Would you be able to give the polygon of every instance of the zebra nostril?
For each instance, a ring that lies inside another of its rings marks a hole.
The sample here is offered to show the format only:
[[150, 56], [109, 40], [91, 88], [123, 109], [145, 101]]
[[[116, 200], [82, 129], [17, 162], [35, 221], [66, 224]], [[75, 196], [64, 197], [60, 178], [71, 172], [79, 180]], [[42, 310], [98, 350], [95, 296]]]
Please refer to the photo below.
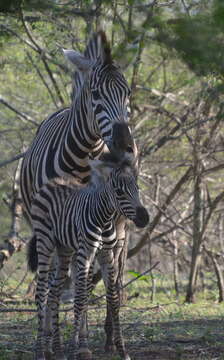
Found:
[[134, 221], [135, 225], [140, 228], [144, 228], [149, 222], [149, 215], [147, 209], [143, 207], [138, 207], [136, 210], [136, 217]]

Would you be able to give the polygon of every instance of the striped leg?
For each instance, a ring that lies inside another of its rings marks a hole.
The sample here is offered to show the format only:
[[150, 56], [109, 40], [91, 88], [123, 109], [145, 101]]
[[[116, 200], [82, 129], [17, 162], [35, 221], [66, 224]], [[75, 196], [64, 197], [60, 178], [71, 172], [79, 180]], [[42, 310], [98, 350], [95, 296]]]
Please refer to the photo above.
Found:
[[[120, 259], [122, 256], [122, 251], [124, 251], [124, 243], [125, 239], [122, 239], [118, 240], [116, 245], [113, 250], [114, 256], [114, 267], [116, 288], [118, 292], [119, 296], [119, 303], [121, 300], [121, 294], [119, 290], [119, 287], [123, 284], [121, 283], [122, 273], [123, 269], [122, 271], [120, 264]], [[110, 352], [115, 350], [113, 331], [113, 325], [112, 316], [109, 305], [107, 303], [107, 310], [104, 328], [105, 329], [106, 337], [105, 350], [106, 352]]]
[[61, 342], [59, 327], [59, 311], [60, 297], [62, 293], [63, 289], [64, 282], [65, 282], [69, 267], [72, 255], [71, 251], [60, 248], [58, 251], [58, 261], [57, 268], [54, 280], [51, 285], [48, 297], [48, 306], [51, 312], [52, 316], [53, 338], [53, 344], [54, 360], [66, 360], [62, 347]]
[[[85, 315], [87, 311], [88, 293], [88, 280], [89, 272], [93, 262], [97, 248], [93, 248], [89, 254], [84, 254], [88, 251], [82, 249], [78, 255], [77, 253], [77, 273], [75, 277], [75, 286], [74, 309], [74, 326], [73, 333], [72, 337], [70, 341], [69, 354], [69, 360], [77, 360], [79, 355], [83, 359], [87, 360], [91, 360], [92, 358], [91, 354], [88, 349], [79, 348], [79, 340], [82, 344], [83, 339], [80, 338], [80, 334], [84, 336], [86, 342], [87, 338], [87, 327], [85, 330]], [[81, 331], [81, 329], [84, 324], [84, 326]]]
[[[44, 332], [45, 350], [45, 354], [46, 360], [50, 359], [51, 360], [52, 354], [52, 315], [50, 307], [49, 308], [48, 304], [46, 305], [45, 318]], [[55, 277], [58, 260], [57, 261], [57, 256], [53, 256], [52, 260], [48, 277], [48, 288], [50, 288], [50, 287], [53, 282]]]
[[36, 292], [35, 300], [36, 302], [38, 314], [38, 330], [36, 346], [36, 360], [47, 360], [44, 353], [45, 347], [44, 335], [45, 315], [47, 299], [48, 289], [48, 275], [50, 266], [52, 250], [50, 247], [45, 247], [43, 241], [40, 245], [38, 250], [38, 243], [37, 241], [38, 261], [38, 272]]
[[[78, 352], [79, 356], [78, 355], [79, 360], [91, 360], [92, 358], [92, 354], [90, 350], [88, 348], [88, 328], [87, 311], [87, 307], [85, 312], [85, 310], [84, 309], [80, 325], [79, 338], [79, 348]], [[74, 287], [76, 282], [77, 266], [77, 256], [73, 256], [72, 260], [71, 271], [72, 281]], [[90, 267], [87, 285], [87, 289], [88, 299], [93, 287], [92, 285], [93, 269], [93, 264], [94, 266], [93, 262]]]
[[[104, 280], [107, 291], [107, 304], [108, 314], [110, 314], [112, 319], [112, 325], [114, 336], [114, 342], [121, 358], [125, 360], [131, 360], [125, 349], [125, 346], [123, 340], [120, 326], [119, 313], [120, 304], [119, 299], [119, 294], [116, 285], [116, 275], [114, 265], [114, 257], [113, 250], [107, 250], [101, 252], [105, 253], [100, 258], [100, 260], [105, 259], [101, 263], [101, 267], [103, 271]], [[106, 333], [109, 329], [105, 327]], [[111, 325], [111, 323], [108, 324]]]
[[[91, 360], [92, 358], [92, 354], [88, 347], [88, 325], [87, 310], [87, 306], [86, 308], [83, 312], [80, 329], [79, 336], [79, 352], [78, 350], [79, 356], [79, 360]], [[93, 262], [90, 267], [89, 272], [87, 284], [87, 293], [88, 301], [93, 288], [92, 280], [93, 276], [93, 272], [94, 262]]]
[[[114, 257], [115, 283], [116, 281], [117, 290], [119, 293], [119, 299], [121, 303], [122, 297], [122, 291], [118, 289], [123, 285], [122, 282], [124, 268], [124, 264], [126, 260], [126, 254], [127, 240], [125, 236], [125, 231], [126, 221], [122, 215], [116, 221], [116, 234], [117, 240], [116, 244], [113, 249]], [[107, 310], [104, 328], [106, 335], [105, 352], [111, 352], [115, 351], [114, 339], [113, 332], [113, 328], [112, 315], [109, 307], [107, 303]], [[107, 261], [103, 259], [103, 252], [101, 258], [101, 262], [104, 263]], [[103, 268], [102, 271], [103, 273]]]

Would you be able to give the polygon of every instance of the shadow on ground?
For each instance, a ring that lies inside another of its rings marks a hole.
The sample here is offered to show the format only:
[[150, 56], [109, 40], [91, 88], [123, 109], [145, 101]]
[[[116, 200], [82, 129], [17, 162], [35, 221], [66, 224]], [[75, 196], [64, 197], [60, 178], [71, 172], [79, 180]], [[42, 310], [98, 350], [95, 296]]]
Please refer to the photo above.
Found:
[[[217, 319], [207, 319], [171, 321], [163, 322], [159, 321], [151, 323], [142, 320], [131, 323], [125, 323], [125, 319], [122, 323], [123, 331], [127, 347], [132, 360], [169, 360], [173, 359], [178, 360], [224, 360], [224, 343], [223, 339], [224, 331], [224, 321]], [[12, 319], [11, 317], [1, 317], [0, 324], [0, 360], [33, 360], [33, 348], [35, 339], [36, 319], [26, 320]], [[116, 354], [110, 356], [104, 353], [103, 344], [104, 333], [102, 325], [98, 325], [94, 322], [90, 322], [90, 347], [93, 352], [93, 360], [104, 360], [109, 359], [118, 360]], [[65, 333], [68, 320], [62, 324]], [[123, 314], [124, 319], [126, 314]]]

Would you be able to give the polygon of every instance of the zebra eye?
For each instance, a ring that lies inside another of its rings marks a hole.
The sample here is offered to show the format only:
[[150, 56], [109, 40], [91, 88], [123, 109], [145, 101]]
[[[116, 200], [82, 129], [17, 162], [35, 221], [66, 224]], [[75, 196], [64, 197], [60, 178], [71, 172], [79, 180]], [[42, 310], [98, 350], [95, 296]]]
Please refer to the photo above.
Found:
[[120, 196], [124, 195], [124, 192], [120, 189], [116, 189], [116, 192], [118, 196]]

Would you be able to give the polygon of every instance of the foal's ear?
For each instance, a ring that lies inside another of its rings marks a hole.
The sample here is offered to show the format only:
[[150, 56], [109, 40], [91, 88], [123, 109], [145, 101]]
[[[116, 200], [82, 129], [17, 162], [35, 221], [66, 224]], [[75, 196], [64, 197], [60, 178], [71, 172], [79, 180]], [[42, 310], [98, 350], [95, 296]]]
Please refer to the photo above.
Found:
[[88, 71], [92, 69], [93, 63], [89, 58], [87, 58], [83, 55], [77, 51], [73, 50], [70, 50], [62, 49], [64, 56], [81, 71]]

